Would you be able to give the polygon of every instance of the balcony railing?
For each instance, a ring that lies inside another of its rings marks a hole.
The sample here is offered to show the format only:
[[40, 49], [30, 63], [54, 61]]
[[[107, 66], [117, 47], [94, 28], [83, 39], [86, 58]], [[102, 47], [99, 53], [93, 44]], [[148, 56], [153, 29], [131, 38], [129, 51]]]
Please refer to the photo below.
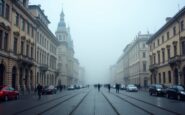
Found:
[[149, 66], [149, 70], [152, 71], [158, 68], [159, 64], [153, 64]]
[[23, 54], [18, 54], [18, 61], [23, 64], [33, 65], [34, 64], [33, 59], [33, 58], [27, 56], [21, 55]]
[[172, 65], [179, 63], [181, 61], [181, 57], [177, 55], [178, 56], [171, 57], [168, 61], [169, 64]]
[[46, 64], [41, 64], [40, 66], [40, 70], [43, 71], [47, 71], [48, 69], [48, 65]]

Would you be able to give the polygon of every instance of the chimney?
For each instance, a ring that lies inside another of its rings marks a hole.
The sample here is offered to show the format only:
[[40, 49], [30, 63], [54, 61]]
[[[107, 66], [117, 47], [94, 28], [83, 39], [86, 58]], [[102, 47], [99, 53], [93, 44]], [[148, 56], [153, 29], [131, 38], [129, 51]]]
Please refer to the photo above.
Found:
[[171, 19], [171, 17], [166, 17], [166, 22], [170, 21]]

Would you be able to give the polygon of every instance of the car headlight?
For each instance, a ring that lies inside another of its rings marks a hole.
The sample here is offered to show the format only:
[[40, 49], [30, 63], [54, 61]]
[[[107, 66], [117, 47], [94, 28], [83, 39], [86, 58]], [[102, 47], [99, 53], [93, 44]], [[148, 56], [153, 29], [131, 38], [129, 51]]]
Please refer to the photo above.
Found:
[[185, 95], [185, 92], [183, 91], [179, 92], [184, 95]]
[[161, 89], [157, 89], [157, 91], [161, 91]]

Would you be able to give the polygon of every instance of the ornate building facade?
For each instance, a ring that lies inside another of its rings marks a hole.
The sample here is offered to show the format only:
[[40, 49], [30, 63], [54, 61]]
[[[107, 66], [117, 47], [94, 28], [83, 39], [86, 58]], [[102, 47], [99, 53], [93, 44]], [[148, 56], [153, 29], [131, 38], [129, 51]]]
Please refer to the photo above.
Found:
[[149, 61], [148, 63], [149, 58], [149, 54], [148, 47], [146, 44], [146, 43], [151, 36], [150, 34], [138, 34], [138, 35], [133, 42], [129, 44], [124, 48], [123, 53], [120, 57], [117, 62], [113, 67], [111, 71], [112, 75], [114, 78], [114, 82], [119, 83], [126, 84], [137, 84], [143, 87], [147, 87], [149, 83], [149, 73], [148, 69]]
[[58, 27], [56, 33], [55, 33], [57, 38], [59, 42], [59, 45], [57, 49], [58, 62], [57, 63], [58, 65], [56, 66], [60, 69], [57, 70], [59, 71], [58, 80], [57, 80], [59, 85], [64, 85], [68, 86], [68, 85], [72, 84], [74, 78], [73, 71], [74, 59], [74, 55], [73, 42], [71, 38], [70, 31], [70, 29], [66, 27], [66, 25], [64, 19], [64, 14], [62, 10], [60, 17], [60, 20], [58, 24]]
[[185, 84], [185, 23], [185, 8], [184, 6], [174, 17], [166, 19], [166, 24], [165, 24], [149, 39], [147, 43], [148, 43], [150, 50], [150, 73], [151, 83], [159, 83], [167, 85], [178, 84]]
[[44, 13], [43, 9], [42, 11], [39, 5], [29, 5], [29, 10], [34, 17], [35, 17], [36, 27], [37, 27], [36, 32], [36, 60], [37, 64], [35, 81], [36, 84], [49, 85], [56, 85], [57, 75], [57, 67], [56, 69], [57, 57], [56, 50], [58, 45], [58, 41], [54, 34], [48, 29], [48, 25], [50, 22], [47, 17]]
[[33, 88], [34, 87], [35, 73], [36, 64], [35, 57], [35, 45], [36, 47], [35, 40], [36, 26], [34, 17], [29, 13], [28, 8], [28, 0], [12, 1], [14, 0], [0, 0], [0, 53], [0, 85], [10, 85], [15, 88], [18, 89], [25, 90], [29, 90]]

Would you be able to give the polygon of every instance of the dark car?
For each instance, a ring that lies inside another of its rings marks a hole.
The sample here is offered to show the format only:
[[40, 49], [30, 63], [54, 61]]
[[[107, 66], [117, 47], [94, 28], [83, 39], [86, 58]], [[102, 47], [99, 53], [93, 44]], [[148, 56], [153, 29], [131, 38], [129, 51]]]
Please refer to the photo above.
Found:
[[149, 88], [149, 94], [151, 95], [155, 94], [153, 95], [160, 96], [158, 95], [163, 96], [164, 96], [166, 92], [166, 89], [167, 87], [161, 84], [152, 84]]
[[42, 92], [43, 96], [45, 94], [56, 94], [57, 92], [57, 88], [56, 88], [52, 85], [44, 87]]
[[13, 99], [18, 99], [19, 95], [19, 92], [17, 91], [13, 88], [9, 86], [0, 86], [0, 100], [1, 100], [7, 101]]
[[169, 98], [175, 98], [179, 100], [185, 99], [185, 86], [181, 85], [174, 85], [172, 86], [166, 90], [166, 97]]

